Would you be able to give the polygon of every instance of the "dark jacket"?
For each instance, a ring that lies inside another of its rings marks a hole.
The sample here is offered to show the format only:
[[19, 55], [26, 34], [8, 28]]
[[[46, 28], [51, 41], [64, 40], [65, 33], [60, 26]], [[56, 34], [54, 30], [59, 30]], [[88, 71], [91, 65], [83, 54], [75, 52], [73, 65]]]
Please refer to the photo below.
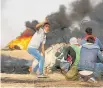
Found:
[[[96, 65], [98, 58], [102, 61], [103, 61], [103, 57], [101, 52], [99, 46], [97, 46], [96, 44], [87, 43], [83, 45], [80, 52], [80, 61], [79, 61], [78, 68], [79, 70], [90, 70], [93, 71]], [[97, 58], [97, 57], [99, 57]]]
[[59, 49], [59, 52], [58, 52], [54, 55], [59, 58], [57, 59], [62, 59], [64, 56], [65, 61], [67, 58], [69, 54], [72, 58], [72, 64], [73, 64], [77, 65], [80, 58], [80, 46], [74, 45], [70, 45], [72, 46], [67, 46], [63, 47], [60, 51]]

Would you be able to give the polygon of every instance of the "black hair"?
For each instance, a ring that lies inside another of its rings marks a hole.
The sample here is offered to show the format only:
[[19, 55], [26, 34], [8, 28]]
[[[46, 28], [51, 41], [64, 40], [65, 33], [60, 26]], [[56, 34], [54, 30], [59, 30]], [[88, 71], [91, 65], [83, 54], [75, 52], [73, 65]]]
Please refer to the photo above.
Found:
[[51, 25], [47, 22], [43, 24], [43, 28], [45, 25]]
[[92, 35], [92, 28], [88, 27], [88, 29], [87, 27], [85, 31], [88, 35]]
[[87, 42], [90, 43], [94, 43], [95, 41], [94, 37], [91, 36], [87, 38]]

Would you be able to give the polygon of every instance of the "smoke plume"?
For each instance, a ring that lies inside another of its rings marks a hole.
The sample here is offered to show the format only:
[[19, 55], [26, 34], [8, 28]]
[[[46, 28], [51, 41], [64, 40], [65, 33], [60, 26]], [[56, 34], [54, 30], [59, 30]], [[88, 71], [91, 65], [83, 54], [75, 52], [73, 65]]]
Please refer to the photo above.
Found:
[[[49, 21], [50, 21], [51, 27], [52, 32], [51, 32], [47, 35], [48, 37], [48, 45], [57, 43], [64, 42], [68, 43], [70, 38], [74, 36], [77, 37], [83, 37], [84, 33], [84, 31], [82, 28], [81, 30], [77, 28], [81, 28], [81, 23], [84, 17], [89, 15], [92, 11], [93, 10], [92, 6], [90, 2], [90, 0], [78, 0], [74, 1], [72, 4], [71, 2], [71, 7], [72, 9], [70, 13], [68, 13], [68, 11], [69, 9], [65, 7], [67, 6], [62, 5], [59, 7], [59, 11], [55, 13], [50, 14], [48, 17]], [[73, 23], [77, 23], [77, 27], [75, 24]], [[73, 32], [70, 31], [72, 30]]]
[[[50, 33], [47, 34], [47, 41], [46, 46], [50, 46], [50, 45], [63, 42], [68, 43], [70, 38], [73, 37], [78, 37], [76, 38], [80, 37], [80, 38], [84, 37], [85, 30], [88, 26], [89, 27], [93, 28], [93, 33], [99, 38], [100, 38], [101, 42], [103, 39], [102, 40], [103, 35], [102, 37], [103, 29], [103, 3], [98, 4], [97, 6], [93, 7], [92, 2], [91, 4], [90, 0], [77, 0], [72, 3], [71, 2], [71, 7], [72, 9], [70, 13], [68, 13], [68, 9], [69, 10], [66, 6], [62, 5], [60, 5], [59, 10], [60, 11], [51, 14], [46, 17], [50, 20], [49, 21], [51, 29]], [[33, 29], [34, 29], [36, 28], [32, 28], [32, 26], [30, 22], [27, 22], [27, 26]], [[86, 16], [88, 16], [90, 19], [90, 21], [83, 21]]]

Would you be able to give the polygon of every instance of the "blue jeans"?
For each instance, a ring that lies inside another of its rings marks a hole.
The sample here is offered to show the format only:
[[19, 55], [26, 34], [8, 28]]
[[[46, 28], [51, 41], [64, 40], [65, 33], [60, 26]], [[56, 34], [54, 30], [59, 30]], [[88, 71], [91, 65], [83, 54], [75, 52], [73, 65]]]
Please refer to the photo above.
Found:
[[35, 72], [39, 69], [40, 75], [44, 74], [43, 73], [44, 62], [44, 58], [45, 57], [41, 56], [40, 52], [36, 49], [32, 47], [29, 47], [28, 50], [27, 50], [29, 54], [30, 54], [37, 59], [38, 63], [35, 67], [32, 67], [32, 71]]
[[65, 71], [68, 72], [68, 71], [70, 67], [70, 63], [66, 62], [61, 62], [60, 64], [60, 68]]
[[100, 77], [102, 73], [103, 76], [103, 63], [96, 63], [96, 66], [94, 70], [94, 76], [96, 77]]
[[[96, 78], [101, 77], [99, 76], [103, 75], [103, 63], [96, 63], [95, 68], [91, 71], [93, 71], [93, 76]], [[81, 70], [88, 70], [84, 68], [85, 69], [78, 69]], [[79, 67], [80, 67], [80, 66], [79, 65]]]

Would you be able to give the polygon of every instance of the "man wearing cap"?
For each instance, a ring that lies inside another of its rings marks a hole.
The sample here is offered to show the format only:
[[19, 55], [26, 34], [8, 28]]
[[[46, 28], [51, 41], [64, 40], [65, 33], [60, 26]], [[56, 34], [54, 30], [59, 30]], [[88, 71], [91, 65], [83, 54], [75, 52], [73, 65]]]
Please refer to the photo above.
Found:
[[[95, 38], [91, 35], [92, 36], [88, 36], [86, 42], [87, 40], [87, 43], [83, 44], [81, 48], [80, 56], [80, 60], [78, 66], [78, 70], [84, 70], [93, 71], [93, 77], [89, 79], [94, 80], [96, 78], [100, 77], [103, 72], [103, 58], [101, 50], [100, 52], [100, 47], [99, 46], [95, 44]], [[99, 58], [101, 62], [99, 63], [97, 63], [97, 61]]]

